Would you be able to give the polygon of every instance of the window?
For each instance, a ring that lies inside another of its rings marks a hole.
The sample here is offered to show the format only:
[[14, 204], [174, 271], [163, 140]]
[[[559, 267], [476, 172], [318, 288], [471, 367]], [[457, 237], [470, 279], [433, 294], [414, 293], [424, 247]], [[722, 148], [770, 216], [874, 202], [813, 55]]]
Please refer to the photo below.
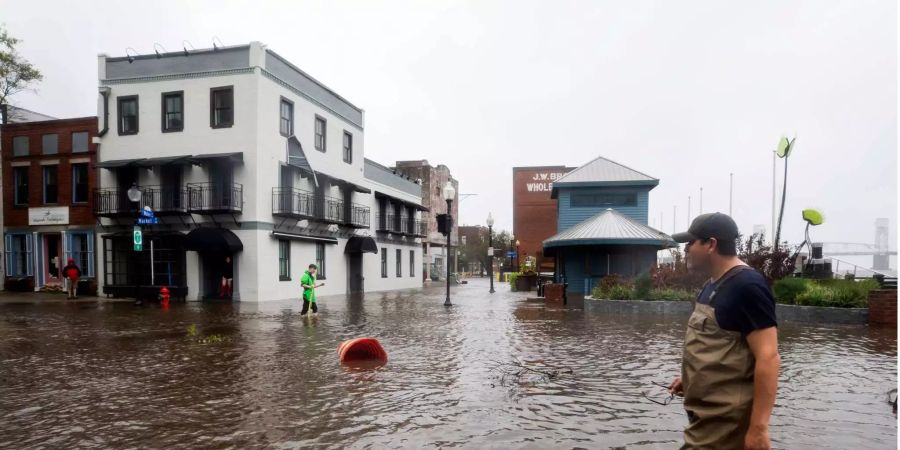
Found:
[[324, 152], [326, 151], [326, 121], [323, 117], [315, 116], [315, 138], [314, 145], [317, 150]]
[[80, 163], [78, 164], [72, 164], [72, 203], [88, 203], [88, 164], [84, 163]]
[[572, 194], [571, 207], [614, 207], [637, 206], [637, 193], [579, 193], [577, 194]]
[[184, 100], [183, 91], [178, 91], [174, 92], [162, 93], [162, 132], [176, 132], [183, 131], [183, 115]]
[[66, 237], [66, 252], [70, 258], [74, 259], [76, 264], [82, 272], [82, 276], [91, 278], [95, 276], [94, 259], [94, 234], [91, 232], [67, 232]]
[[210, 92], [210, 122], [212, 128], [223, 128], [233, 126], [233, 86], [212, 88]]
[[29, 136], [17, 136], [13, 138], [13, 156], [29, 156]]
[[32, 253], [33, 249], [32, 238], [31, 234], [6, 234], [5, 238], [6, 262], [6, 275], [12, 277], [19, 277], [30, 276], [33, 274], [32, 267]]
[[58, 166], [54, 165], [49, 165], [47, 166], [43, 166], [43, 204], [54, 204], [58, 203]]
[[74, 132], [71, 134], [72, 144], [72, 153], [82, 153], [88, 151], [88, 142], [89, 132]]
[[381, 277], [383, 278], [387, 278], [388, 274], [387, 273], [388, 269], [387, 268], [387, 249], [385, 248], [381, 248]]
[[317, 274], [316, 278], [319, 279], [324, 280], [326, 276], [326, 268], [325, 247], [325, 243], [316, 243], [316, 258]]
[[42, 135], [42, 153], [46, 155], [58, 154], [58, 134], [46, 134]]
[[126, 96], [117, 98], [118, 106], [118, 135], [130, 135], [137, 134], [139, 126], [138, 115], [139, 108], [138, 105], [138, 96]]
[[286, 99], [282, 98], [280, 104], [280, 135], [287, 137], [293, 135], [293, 103]]
[[402, 250], [400, 249], [396, 249], [396, 277], [402, 277]]
[[13, 170], [14, 183], [15, 187], [14, 194], [14, 205], [19, 206], [24, 206], [28, 204], [29, 188], [29, 167], [25, 166], [26, 167], [14, 167]]
[[353, 155], [352, 148], [352, 143], [353, 135], [345, 131], [344, 130], [343, 139], [343, 161], [349, 164], [352, 164]]
[[286, 240], [278, 240], [279, 256], [279, 277], [280, 281], [290, 281], [290, 241]]
[[410, 277], [414, 277], [415, 275], [415, 251], [410, 249], [409, 254], [409, 273]]

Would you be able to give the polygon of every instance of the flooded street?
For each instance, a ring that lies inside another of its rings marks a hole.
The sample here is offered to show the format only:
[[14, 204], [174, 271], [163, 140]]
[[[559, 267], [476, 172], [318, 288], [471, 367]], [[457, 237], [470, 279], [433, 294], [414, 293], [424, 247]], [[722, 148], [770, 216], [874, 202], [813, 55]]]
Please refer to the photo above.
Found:
[[[368, 294], [365, 298], [322, 297], [318, 319], [300, 318], [300, 303], [174, 304], [169, 310], [120, 304], [0, 304], [0, 448], [128, 447], [215, 448], [345, 448], [598, 448], [669, 449], [678, 447], [685, 418], [680, 401], [664, 406], [645, 399], [664, 400], [667, 392], [652, 383], [666, 383], [679, 372], [684, 319], [665, 316], [635, 317], [594, 315], [532, 301], [501, 284], [491, 297], [484, 279], [453, 288], [453, 308], [444, 308], [442, 287], [411, 293]], [[782, 375], [771, 433], [775, 449], [895, 449], [897, 426], [885, 393], [896, 385], [896, 330], [865, 327], [782, 324], [781, 333]], [[365, 336], [377, 337], [390, 355], [388, 365], [374, 370], [350, 370], [338, 364], [336, 349], [343, 340]], [[572, 369], [549, 381], [536, 375], [502, 379], [497, 364], [517, 360], [535, 369]]]

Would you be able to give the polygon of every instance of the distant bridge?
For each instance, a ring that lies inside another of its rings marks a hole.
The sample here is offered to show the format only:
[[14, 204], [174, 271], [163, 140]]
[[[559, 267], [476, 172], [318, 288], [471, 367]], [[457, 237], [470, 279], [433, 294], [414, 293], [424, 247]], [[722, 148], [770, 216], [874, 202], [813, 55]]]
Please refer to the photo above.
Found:
[[823, 254], [830, 256], [892, 256], [897, 255], [897, 250], [893, 251], [878, 247], [872, 244], [837, 242], [823, 242]]

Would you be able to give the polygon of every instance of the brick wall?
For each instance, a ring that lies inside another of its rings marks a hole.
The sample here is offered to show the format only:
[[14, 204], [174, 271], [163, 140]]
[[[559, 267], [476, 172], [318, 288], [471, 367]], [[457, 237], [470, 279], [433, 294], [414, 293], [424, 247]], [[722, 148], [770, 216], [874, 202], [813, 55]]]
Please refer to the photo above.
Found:
[[543, 240], [549, 238], [557, 232], [557, 201], [551, 198], [552, 182], [574, 169], [563, 166], [546, 166], [542, 167], [513, 167], [513, 233], [516, 239], [520, 241], [519, 249], [523, 261], [525, 255], [539, 257], [542, 270], [552, 270], [554, 261], [550, 258], [543, 258]]
[[870, 290], [868, 299], [869, 307], [869, 312], [868, 319], [870, 324], [876, 324], [897, 327], [897, 289]]
[[[28, 207], [55, 206], [69, 206], [69, 224], [74, 225], [91, 225], [95, 223], [93, 212], [93, 190], [96, 186], [96, 145], [91, 142], [97, 133], [97, 117], [80, 118], [21, 123], [3, 125], [0, 132], [3, 164], [2, 177], [4, 181], [3, 200], [4, 224], [8, 227], [28, 226]], [[84, 204], [71, 205], [72, 195], [72, 167], [69, 159], [88, 159], [88, 201]], [[43, 201], [43, 167], [40, 162], [57, 161], [58, 203], [46, 206]], [[14, 206], [13, 166], [28, 162], [29, 193], [27, 206]], [[88, 132], [88, 152], [72, 153], [72, 132]], [[58, 134], [58, 154], [42, 155], [42, 138], [43, 134]], [[13, 139], [18, 136], [29, 136], [29, 156], [13, 156]]]

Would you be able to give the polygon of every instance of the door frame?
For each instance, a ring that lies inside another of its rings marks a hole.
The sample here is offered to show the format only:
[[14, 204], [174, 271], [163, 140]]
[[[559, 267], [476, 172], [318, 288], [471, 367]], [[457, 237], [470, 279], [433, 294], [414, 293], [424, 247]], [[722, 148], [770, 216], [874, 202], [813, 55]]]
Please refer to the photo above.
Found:
[[[41, 233], [41, 250], [43, 261], [41, 269], [44, 280], [44, 285], [53, 284], [62, 284], [63, 280], [63, 277], [61, 273], [62, 267], [61, 265], [64, 254], [62, 235], [59, 233]], [[51, 266], [51, 262], [48, 251], [50, 247], [46, 244], [52, 239], [57, 240], [57, 277], [51, 276], [49, 269]]]

